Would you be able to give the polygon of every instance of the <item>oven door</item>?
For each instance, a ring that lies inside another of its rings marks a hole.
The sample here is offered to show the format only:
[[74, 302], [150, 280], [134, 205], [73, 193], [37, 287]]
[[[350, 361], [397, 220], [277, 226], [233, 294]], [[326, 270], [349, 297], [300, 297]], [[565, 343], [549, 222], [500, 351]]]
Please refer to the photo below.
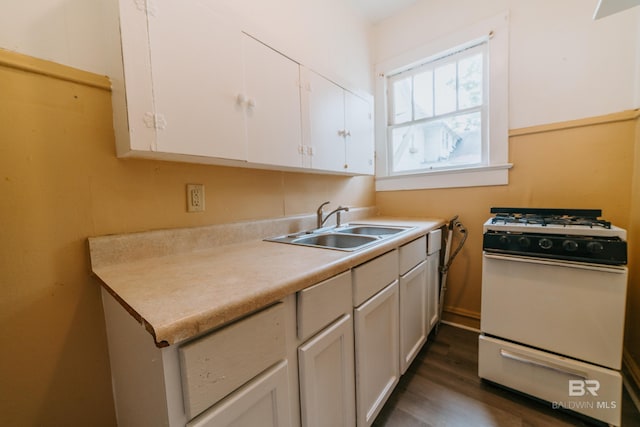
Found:
[[501, 255], [483, 252], [481, 329], [483, 333], [614, 369], [620, 369], [621, 365], [627, 278], [627, 268], [623, 266], [604, 266], [517, 256]]

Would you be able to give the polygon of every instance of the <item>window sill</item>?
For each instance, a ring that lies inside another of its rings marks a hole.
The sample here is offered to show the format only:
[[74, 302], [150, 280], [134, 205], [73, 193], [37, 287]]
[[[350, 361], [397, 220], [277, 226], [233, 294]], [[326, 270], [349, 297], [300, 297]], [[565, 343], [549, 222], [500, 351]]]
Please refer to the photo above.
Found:
[[508, 163], [499, 165], [487, 166], [483, 166], [471, 168], [442, 170], [422, 173], [381, 177], [376, 177], [376, 191], [393, 191], [427, 189], [466, 187], [508, 185], [508, 171], [514, 164]]

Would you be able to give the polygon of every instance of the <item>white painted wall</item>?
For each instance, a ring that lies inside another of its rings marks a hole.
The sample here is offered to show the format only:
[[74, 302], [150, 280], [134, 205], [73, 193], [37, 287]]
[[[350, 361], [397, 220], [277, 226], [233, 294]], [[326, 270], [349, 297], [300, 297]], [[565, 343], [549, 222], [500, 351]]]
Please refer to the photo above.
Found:
[[[372, 92], [370, 41], [370, 25], [343, 0], [214, 0], [217, 7], [225, 7], [246, 14], [249, 31], [261, 37], [294, 59], [341, 83], [357, 89]], [[22, 2], [15, 0], [0, 0], [0, 47], [104, 75], [117, 76], [118, 67], [114, 67], [120, 53], [117, 43], [118, 20], [116, 12], [118, 0], [31, 0]], [[163, 0], [159, 0], [155, 2], [160, 6]]]
[[18, 52], [104, 75], [109, 73], [113, 50], [110, 37], [117, 26], [116, 18], [111, 12], [113, 0], [31, 0], [27, 1], [9, 0], [0, 0], [0, 48]]
[[509, 95], [509, 125], [512, 129], [607, 114], [640, 107], [638, 100], [638, 32], [640, 25], [640, 8], [631, 9], [597, 21], [591, 20], [598, 0], [482, 0], [419, 0], [414, 6], [378, 24], [374, 29], [374, 62], [382, 62], [445, 36], [454, 31], [505, 11], [510, 12]]

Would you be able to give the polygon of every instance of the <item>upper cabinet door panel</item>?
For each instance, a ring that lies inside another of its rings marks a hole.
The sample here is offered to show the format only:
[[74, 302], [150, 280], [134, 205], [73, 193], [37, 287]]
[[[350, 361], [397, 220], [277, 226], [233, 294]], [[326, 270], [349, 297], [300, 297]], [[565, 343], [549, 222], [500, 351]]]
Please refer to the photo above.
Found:
[[346, 155], [347, 171], [351, 173], [364, 174], [374, 174], [374, 143], [372, 107], [370, 103], [359, 97], [345, 90], [345, 117], [346, 127], [349, 133], [346, 137]]
[[345, 150], [343, 133], [345, 129], [344, 116], [344, 90], [330, 81], [310, 70], [306, 73], [308, 81], [302, 86], [307, 90], [308, 120], [308, 127], [305, 131], [304, 145], [311, 147], [313, 154], [310, 166], [315, 169], [338, 171], [344, 171]]
[[302, 157], [299, 149], [301, 138], [300, 76], [298, 64], [249, 36], [243, 35], [244, 60], [247, 127], [247, 135], [249, 150], [249, 161], [254, 163], [295, 167], [302, 167]]
[[152, 67], [153, 95], [157, 120], [157, 151], [242, 160], [246, 160], [247, 154], [244, 131], [244, 110], [237, 97], [243, 93], [241, 31], [228, 12], [216, 8], [215, 3], [196, 0], [169, 1], [159, 0], [152, 11], [148, 11], [149, 44]]
[[[153, 112], [153, 93], [151, 75], [151, 61], [148, 48], [149, 44], [147, 28], [147, 14], [144, 9], [138, 8], [135, 1], [120, 1], [119, 4], [122, 53], [124, 80], [121, 84], [126, 84], [126, 120], [129, 143], [131, 150], [149, 151], [155, 149], [156, 137], [154, 127], [145, 125], [145, 112]], [[114, 115], [118, 113], [114, 111]]]

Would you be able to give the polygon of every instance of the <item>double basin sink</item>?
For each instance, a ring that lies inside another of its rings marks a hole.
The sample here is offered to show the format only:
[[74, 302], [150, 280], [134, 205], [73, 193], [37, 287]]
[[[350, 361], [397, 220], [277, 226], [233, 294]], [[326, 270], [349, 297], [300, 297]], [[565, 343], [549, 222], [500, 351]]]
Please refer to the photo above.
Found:
[[345, 251], [355, 251], [381, 242], [386, 239], [414, 228], [409, 226], [396, 226], [361, 224], [348, 224], [342, 226], [330, 228], [322, 228], [315, 230], [302, 232], [266, 239], [267, 241], [307, 246], [340, 250]]

